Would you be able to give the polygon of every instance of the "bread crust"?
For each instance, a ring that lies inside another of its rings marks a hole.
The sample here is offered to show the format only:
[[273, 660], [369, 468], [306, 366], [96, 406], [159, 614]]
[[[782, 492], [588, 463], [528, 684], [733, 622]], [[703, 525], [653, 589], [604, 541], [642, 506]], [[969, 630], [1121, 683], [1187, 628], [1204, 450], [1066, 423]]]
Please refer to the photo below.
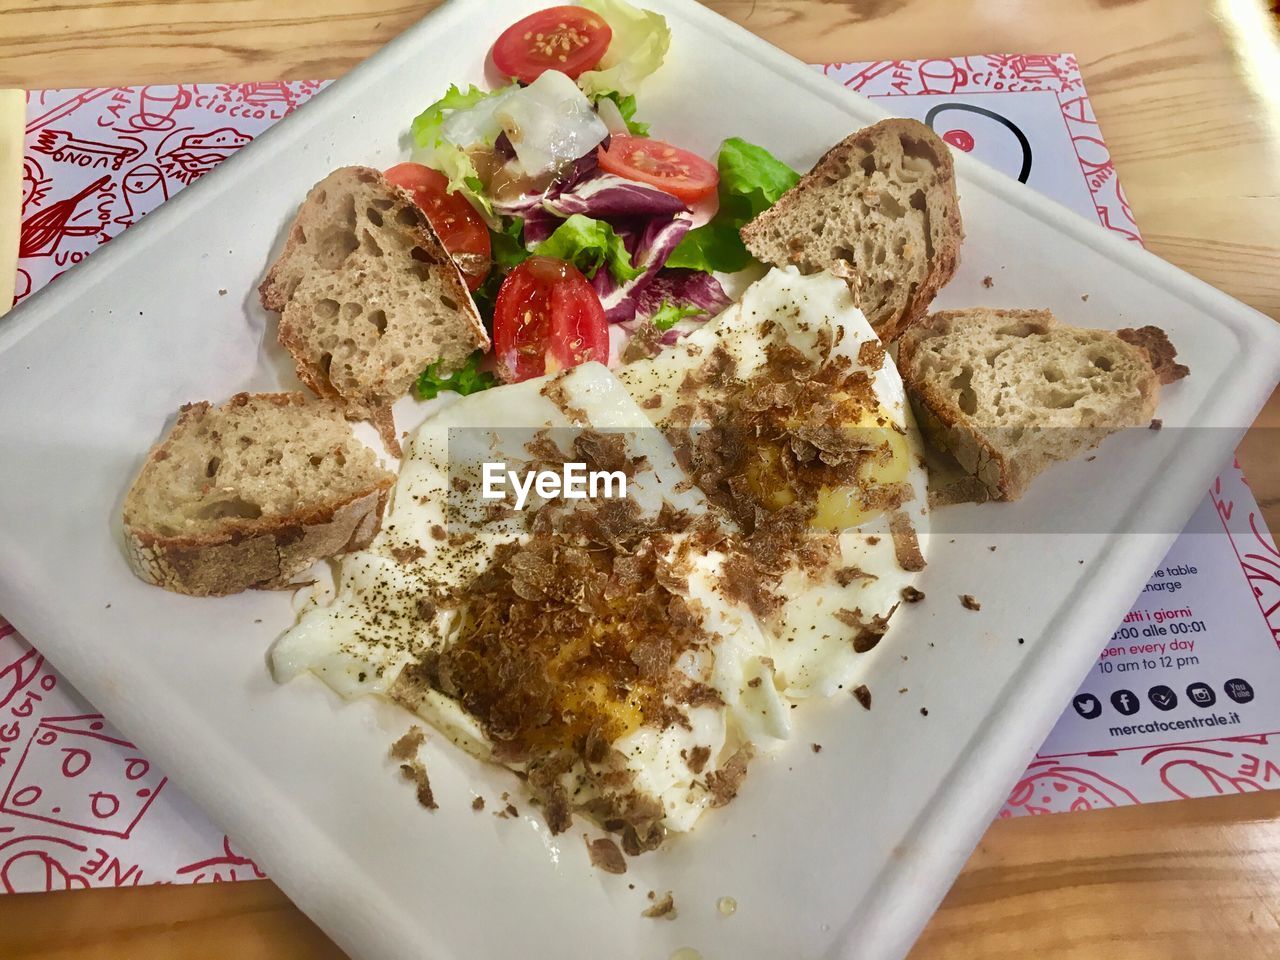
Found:
[[1190, 371], [1187, 366], [1176, 361], [1177, 352], [1163, 329], [1154, 325], [1147, 325], [1140, 328], [1124, 328], [1117, 331], [1117, 335], [1126, 342], [1145, 351], [1151, 364], [1163, 385], [1170, 384], [1188, 376]]
[[[928, 126], [913, 119], [890, 118], [855, 132], [826, 151], [809, 172], [774, 204], [743, 227], [740, 232], [744, 244], [755, 254], [764, 229], [787, 217], [792, 207], [807, 190], [820, 188], [823, 183], [839, 177], [850, 165], [850, 160], [858, 150], [857, 142], [880, 137], [908, 137], [927, 142], [936, 156], [936, 189], [930, 191], [928, 198], [936, 208], [929, 215], [941, 217], [945, 225], [941, 243], [936, 244], [924, 280], [915, 286], [901, 311], [888, 322], [875, 325], [877, 333], [885, 343], [893, 342], [909, 327], [923, 318], [936, 294], [953, 276], [957, 268], [964, 234], [955, 182], [954, 163], [950, 148]], [[824, 269], [849, 281], [856, 300], [859, 294], [857, 273], [851, 274], [849, 265], [842, 263], [822, 263]]]
[[388, 497], [389, 483], [347, 500], [328, 504], [302, 517], [257, 521], [258, 531], [241, 530], [218, 536], [196, 537], [169, 537], [154, 535], [125, 525], [125, 553], [133, 570], [144, 581], [178, 593], [194, 596], [224, 596], [252, 588], [275, 589], [289, 586], [290, 580], [322, 558], [366, 547], [377, 531]]
[[[321, 558], [366, 547], [378, 530], [395, 476], [384, 470], [376, 483], [344, 497], [336, 497], [290, 516], [227, 519], [224, 530], [202, 535], [160, 535], [142, 528], [131, 518], [127, 499], [123, 520], [126, 559], [138, 577], [146, 582], [191, 596], [224, 596], [252, 588], [280, 588]], [[181, 406], [174, 428], [150, 450], [146, 462], [167, 459], [180, 429], [208, 412], [212, 404], [202, 401]], [[309, 404], [304, 394], [296, 392], [273, 394], [236, 394], [227, 404], [240, 407], [254, 400], [282, 407]]]
[[[898, 365], [919, 425], [931, 444], [951, 453], [964, 471], [981, 482], [993, 499], [1011, 501], [1019, 499], [1047, 464], [1043, 461], [1026, 462], [1022, 458], [1009, 456], [955, 410], [952, 396], [936, 389], [920, 371], [917, 360], [919, 346], [930, 338], [938, 327], [973, 314], [1026, 324], [1034, 333], [1046, 333], [1059, 325], [1049, 310], [979, 309], [942, 311], [930, 315], [924, 322], [908, 330], [898, 343]], [[1135, 420], [1149, 419], [1154, 413], [1159, 399], [1160, 378], [1153, 367], [1149, 380], [1142, 385], [1141, 408], [1135, 413]], [[1135, 359], [1152, 366], [1146, 351], [1120, 338], [1115, 347], [1134, 352]]]

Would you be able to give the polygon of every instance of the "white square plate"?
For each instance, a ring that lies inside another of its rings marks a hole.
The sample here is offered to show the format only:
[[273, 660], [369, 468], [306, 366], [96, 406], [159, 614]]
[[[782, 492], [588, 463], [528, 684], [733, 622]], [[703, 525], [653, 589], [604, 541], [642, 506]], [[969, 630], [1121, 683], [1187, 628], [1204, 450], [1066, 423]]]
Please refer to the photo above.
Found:
[[[77, 686], [262, 862], [269, 874], [351, 954], [363, 957], [663, 957], [686, 945], [708, 957], [893, 957], [905, 953], [1020, 771], [1280, 374], [1280, 330], [1268, 319], [962, 156], [957, 157], [966, 230], [962, 269], [938, 303], [1049, 306], [1065, 321], [1103, 326], [1162, 324], [1193, 368], [1192, 377], [1167, 391], [1160, 413], [1167, 426], [1214, 426], [1218, 430], [1150, 432], [1049, 472], [1020, 504], [953, 509], [919, 584], [929, 599], [899, 613], [889, 637], [867, 659], [872, 711], [847, 699], [800, 710], [796, 744], [756, 764], [738, 800], [662, 851], [634, 860], [624, 879], [590, 869], [579, 829], [552, 839], [535, 815], [506, 820], [471, 812], [471, 796], [517, 789], [513, 779], [432, 738], [427, 759], [440, 810], [424, 812], [385, 756], [409, 718], [386, 704], [344, 705], [310, 677], [278, 689], [266, 672], [265, 650], [292, 618], [286, 595], [256, 592], [221, 600], [187, 599], [138, 583], [122, 559], [118, 516], [124, 493], [146, 451], [181, 402], [296, 384], [253, 290], [306, 188], [341, 163], [388, 165], [403, 157], [409, 120], [451, 82], [480, 81], [487, 47], [500, 29], [546, 0], [452, 1], [0, 323], [0, 607]], [[878, 119], [883, 112], [691, 1], [650, 0], [672, 23], [669, 63], [642, 90], [641, 113], [659, 135], [711, 156], [724, 136], [745, 136], [802, 169], [847, 132]], [[647, 890], [674, 890], [680, 916], [672, 923], [641, 918]], [[1048, 536], [985, 533], [997, 509], [1002, 531], [1052, 520], [1077, 534]], [[725, 919], [715, 907], [722, 894], [738, 899], [737, 915]], [[981, 613], [960, 608], [963, 592], [981, 600]]]

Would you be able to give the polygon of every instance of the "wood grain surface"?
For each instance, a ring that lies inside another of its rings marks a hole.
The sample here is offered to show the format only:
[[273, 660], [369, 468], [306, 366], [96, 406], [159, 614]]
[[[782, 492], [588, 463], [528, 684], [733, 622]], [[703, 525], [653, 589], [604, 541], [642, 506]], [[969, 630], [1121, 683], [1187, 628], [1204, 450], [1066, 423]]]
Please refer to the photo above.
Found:
[[[715, 0], [708, 5], [807, 62], [961, 55], [988, 52], [1075, 52], [1134, 214], [1152, 251], [1280, 320], [1280, 61], [1274, 17], [1260, 0]], [[1256, 794], [1003, 822], [993, 825], [911, 955], [915, 960], [1023, 958], [1273, 958], [1280, 953], [1280, 794]], [[0, 86], [44, 87], [336, 77], [375, 50], [435, 4], [366, 0], [0, 0]], [[342, 954], [268, 882], [0, 896], [0, 958], [139, 960], [150, 958], [329, 958]], [[1245, 441], [1239, 456], [1272, 529], [1280, 530], [1280, 395], [1276, 394]]]

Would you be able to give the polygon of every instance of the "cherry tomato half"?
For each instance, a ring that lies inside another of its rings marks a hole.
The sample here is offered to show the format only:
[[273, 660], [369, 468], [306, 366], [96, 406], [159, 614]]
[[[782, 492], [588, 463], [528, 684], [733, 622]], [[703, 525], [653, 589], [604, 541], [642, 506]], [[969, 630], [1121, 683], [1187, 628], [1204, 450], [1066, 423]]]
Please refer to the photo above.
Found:
[[586, 8], [574, 6], [557, 6], [537, 12], [517, 22], [501, 34], [493, 48], [493, 62], [499, 71], [524, 83], [530, 83], [547, 70], [557, 70], [574, 79], [598, 64], [608, 48], [612, 38], [611, 28], [601, 17]]
[[641, 137], [616, 135], [611, 138], [608, 149], [600, 148], [598, 157], [601, 168], [620, 177], [649, 184], [673, 195], [687, 203], [694, 203], [714, 193], [720, 180], [717, 168], [707, 160], [695, 154], [659, 140]]
[[507, 276], [499, 290], [494, 314], [493, 343], [500, 376], [507, 382], [517, 382], [593, 360], [607, 364], [609, 348], [608, 325], [598, 295], [584, 277], [572, 264], [557, 259], [535, 256], [524, 261]]
[[489, 232], [482, 218], [462, 194], [448, 192], [448, 180], [442, 173], [418, 163], [403, 162], [385, 171], [387, 179], [411, 193], [415, 202], [425, 214], [446, 248], [458, 265], [470, 290], [477, 290], [491, 269], [491, 244]]

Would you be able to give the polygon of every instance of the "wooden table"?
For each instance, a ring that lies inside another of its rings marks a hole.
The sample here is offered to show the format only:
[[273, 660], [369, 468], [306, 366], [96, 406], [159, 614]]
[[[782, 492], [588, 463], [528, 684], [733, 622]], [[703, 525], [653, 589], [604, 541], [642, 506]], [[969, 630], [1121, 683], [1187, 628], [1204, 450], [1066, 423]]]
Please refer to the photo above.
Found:
[[[710, 5], [807, 62], [958, 55], [987, 52], [1075, 52], [1133, 209], [1151, 250], [1280, 320], [1280, 59], [1273, 20], [1262, 0], [943, 0], [713, 0]], [[1276, 957], [1280, 948], [1280, 792], [1002, 822], [992, 826], [913, 953], [915, 960], [1046, 956], [1072, 958]], [[48, 87], [338, 76], [420, 16], [432, 4], [370, 0], [119, 0], [0, 0], [0, 86]], [[0, 956], [7, 958], [328, 958], [342, 954], [268, 882], [0, 897]], [[1280, 393], [1272, 400], [1241, 448], [1241, 459], [1272, 529], [1280, 531]]]

